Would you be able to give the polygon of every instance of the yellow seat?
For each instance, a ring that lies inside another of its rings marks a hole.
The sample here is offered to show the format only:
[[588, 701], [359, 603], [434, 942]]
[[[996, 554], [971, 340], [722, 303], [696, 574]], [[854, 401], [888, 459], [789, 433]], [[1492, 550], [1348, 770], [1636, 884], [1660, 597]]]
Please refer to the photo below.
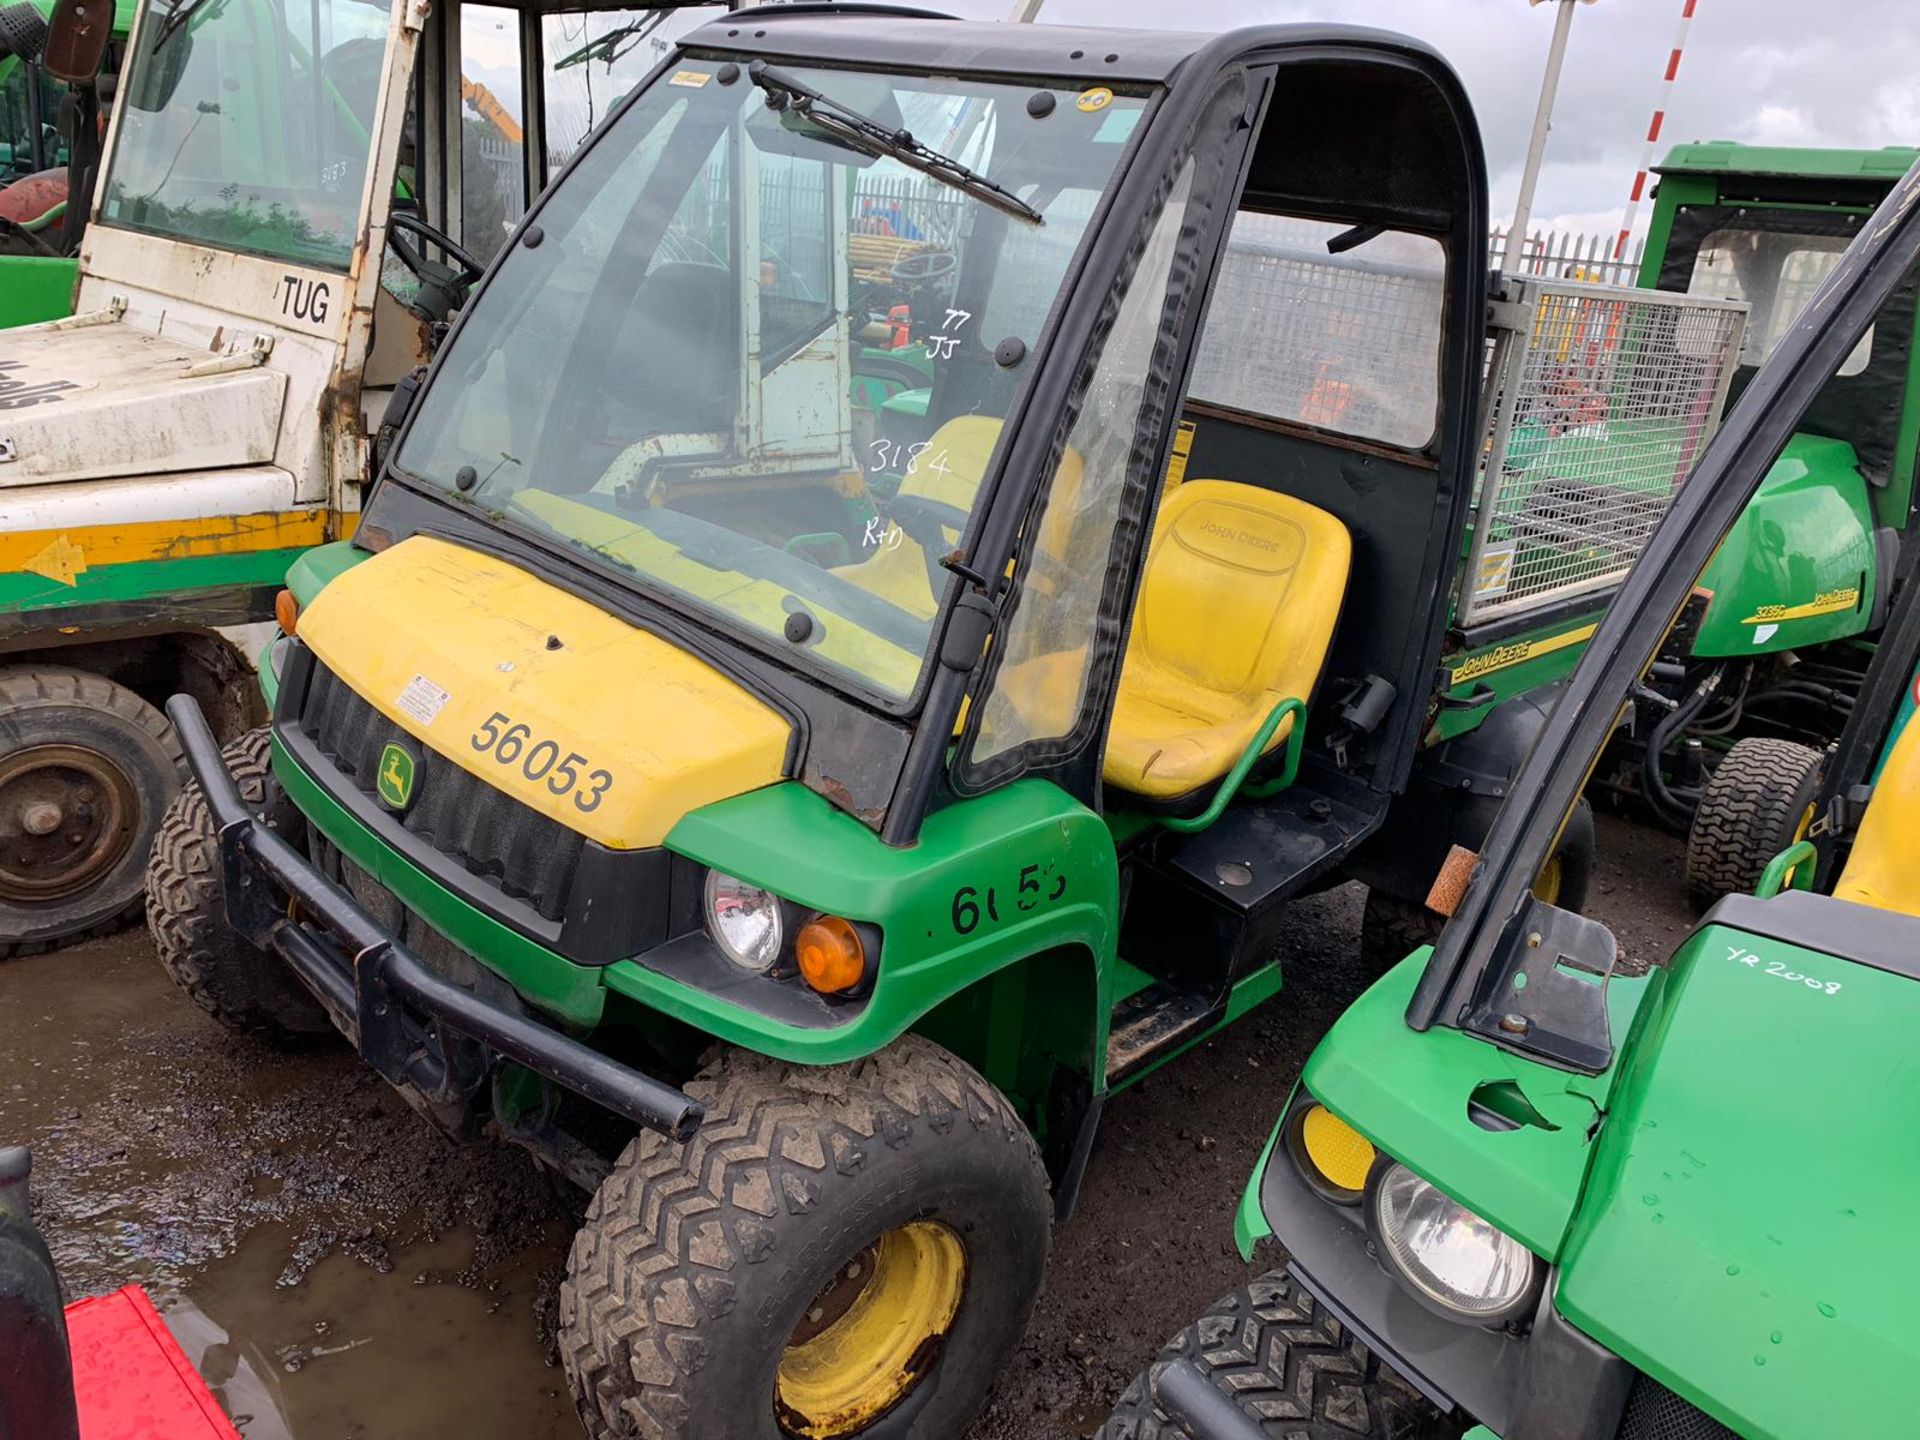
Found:
[[1833, 891], [1835, 897], [1920, 918], [1920, 849], [1920, 717], [1909, 718], [1879, 776], [1845, 868]]
[[[1176, 801], [1219, 782], [1242, 756], [1277, 703], [1292, 697], [1306, 702], [1317, 682], [1341, 607], [1351, 563], [1350, 534], [1335, 516], [1288, 495], [1222, 480], [1192, 479], [1171, 491], [1164, 500], [1146, 566], [1108, 738], [1103, 775], [1110, 785], [1158, 801]], [[1263, 753], [1285, 744], [1295, 722], [1291, 714], [1279, 724]]]
[[[948, 547], [959, 545], [960, 526], [972, 511], [981, 482], [1004, 424], [995, 416], [966, 415], [948, 421], [937, 429], [900, 483], [899, 499], [925, 501], [943, 509], [955, 525], [940, 527]], [[920, 618], [931, 619], [939, 600], [931, 581], [925, 551], [919, 542], [902, 530], [890, 527], [881, 546], [857, 562], [832, 569], [832, 573]], [[1081, 456], [1070, 448], [1063, 457], [1053, 486], [1071, 499], [1077, 492], [1083, 475]], [[1061, 528], [1049, 515], [1048, 535]], [[1070, 512], [1070, 506], [1055, 506], [1054, 512]]]

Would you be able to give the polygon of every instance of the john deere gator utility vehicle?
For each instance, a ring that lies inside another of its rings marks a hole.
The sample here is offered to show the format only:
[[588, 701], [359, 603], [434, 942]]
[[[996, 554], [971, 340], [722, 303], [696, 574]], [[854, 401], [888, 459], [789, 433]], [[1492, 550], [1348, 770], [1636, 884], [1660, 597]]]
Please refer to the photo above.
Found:
[[[1913, 344], [1920, 273], [1895, 286], [1873, 324], [1809, 406], [1798, 432], [1709, 566], [1638, 707], [1633, 744], [1620, 747], [1602, 778], [1645, 799], [1663, 819], [1690, 832], [1686, 883], [1700, 904], [1752, 888], [1771, 856], [1805, 833], [1826, 752], [1845, 725], [1894, 592], [1920, 561], [1915, 522], [1915, 478], [1920, 466], [1920, 361]], [[1676, 292], [1741, 299], [1752, 307], [1732, 392], [1736, 398], [1796, 322], [1814, 291], [1918, 153], [1913, 150], [1794, 150], [1716, 143], [1677, 146], [1661, 167], [1641, 285]]]
[[[481, 266], [544, 180], [549, 145], [565, 153], [578, 139], [525, 114], [534, 141], [493, 153], [462, 143], [462, 43], [470, 31], [496, 48], [504, 26], [527, 74], [546, 74], [544, 6], [520, 10], [344, 0], [187, 0], [144, 8], [114, 112], [79, 260], [76, 315], [0, 332], [0, 956], [89, 934], [137, 908], [150, 842], [179, 783], [180, 749], [159, 707], [176, 690], [195, 694], [220, 734], [241, 734], [260, 718], [251, 665], [271, 633], [274, 598], [294, 556], [353, 527], [387, 400], [423, 363]], [[92, 0], [72, 0], [54, 15], [44, 53], [66, 73], [93, 74], [109, 48]]]
[[1236, 1230], [1243, 1254], [1269, 1234], [1286, 1249], [1287, 1265], [1244, 1288], [1179, 1336], [1127, 1393], [1103, 1433], [1107, 1440], [1397, 1437], [1468, 1419], [1475, 1440], [1863, 1439], [1909, 1432], [1920, 1397], [1920, 1261], [1908, 1239], [1920, 1148], [1898, 1123], [1920, 1098], [1911, 1041], [1920, 1010], [1920, 722], [1920, 586], [1901, 587], [1818, 796], [1812, 834], [1770, 861], [1756, 893], [1721, 900], [1664, 965], [1637, 979], [1618, 974], [1612, 933], [1529, 892], [1606, 740], [1710, 566], [1765, 485], [1920, 257], [1920, 168], [1867, 221], [1750, 385], [1605, 617], [1498, 819], [1440, 945], [1412, 954], [1343, 1016], [1313, 1053], [1241, 1206]]
[[78, 266], [76, 258], [88, 208], [85, 199], [98, 172], [100, 127], [112, 95], [114, 77], [135, 10], [134, 0], [117, 0], [112, 12], [109, 48], [97, 72], [80, 76], [72, 86], [47, 69], [45, 49], [53, 0], [16, 0], [0, 9], [0, 328], [57, 318], [70, 313]]
[[[279, 1038], [337, 1027], [424, 1111], [461, 1136], [493, 1128], [594, 1192], [562, 1292], [562, 1355], [589, 1432], [684, 1437], [959, 1435], [1019, 1338], [1107, 1098], [1281, 988], [1290, 898], [1356, 876], [1421, 900], [1434, 877], [1406, 855], [1482, 838], [1484, 798], [1511, 780], [1588, 620], [1514, 617], [1477, 652], [1448, 627], [1477, 461], [1486, 334], [1484, 161], [1462, 90], [1431, 51], [1380, 33], [1303, 26], [1198, 36], [972, 24], [879, 6], [737, 12], [686, 37], [531, 210], [417, 391], [356, 536], [302, 556], [263, 679], [274, 721], [220, 750], [192, 696], [169, 704], [195, 774], [156, 844], [148, 902], [162, 957], [190, 996], [226, 1023]], [[920, 352], [926, 433], [903, 445], [848, 384], [867, 350]], [[940, 244], [887, 260], [871, 221], [906, 193], [937, 199], [911, 226]], [[1540, 867], [1544, 887], [1577, 906], [1591, 837], [1571, 834]], [[1416, 782], [1465, 796], [1442, 809], [1407, 809]]]

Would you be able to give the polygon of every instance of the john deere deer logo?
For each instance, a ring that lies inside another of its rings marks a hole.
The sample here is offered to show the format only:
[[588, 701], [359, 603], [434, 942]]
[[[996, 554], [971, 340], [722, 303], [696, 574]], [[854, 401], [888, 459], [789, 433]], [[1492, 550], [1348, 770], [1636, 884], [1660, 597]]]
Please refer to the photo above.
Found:
[[415, 756], [400, 742], [389, 742], [383, 749], [376, 777], [376, 792], [381, 802], [388, 808], [397, 812], [405, 811], [411, 800], [415, 781]]

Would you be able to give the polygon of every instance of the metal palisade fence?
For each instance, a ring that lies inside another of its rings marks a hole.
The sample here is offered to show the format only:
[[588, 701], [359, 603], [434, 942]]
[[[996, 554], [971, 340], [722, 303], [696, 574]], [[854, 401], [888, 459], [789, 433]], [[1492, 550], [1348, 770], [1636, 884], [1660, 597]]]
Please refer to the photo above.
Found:
[[[1636, 282], [1644, 255], [1645, 238], [1637, 239], [1616, 259], [1614, 255], [1615, 237], [1596, 234], [1533, 231], [1525, 241], [1513, 273], [1551, 278], [1630, 286]], [[1495, 227], [1490, 233], [1489, 254], [1492, 265], [1498, 269], [1503, 262], [1509, 231]]]

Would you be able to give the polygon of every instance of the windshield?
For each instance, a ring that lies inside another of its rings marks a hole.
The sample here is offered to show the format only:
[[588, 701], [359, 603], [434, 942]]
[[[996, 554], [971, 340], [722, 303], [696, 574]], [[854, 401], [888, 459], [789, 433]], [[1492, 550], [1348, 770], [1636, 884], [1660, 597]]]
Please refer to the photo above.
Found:
[[372, 125], [384, 70], [388, 8], [360, 0], [177, 0], [171, 35], [156, 49], [170, 12], [156, 3], [140, 28], [139, 50], [128, 68], [127, 93], [100, 211], [104, 221], [196, 243], [344, 270], [352, 252], [372, 146]]
[[684, 58], [612, 123], [535, 216], [537, 237], [513, 248], [453, 339], [394, 463], [397, 471], [480, 508], [495, 522], [568, 545], [597, 565], [895, 702], [913, 692], [947, 576], [938, 563], [958, 544], [1031, 351], [1102, 191], [1146, 104], [1142, 97], [981, 81], [791, 67], [783, 73], [1007, 188], [1041, 214], [1036, 223], [774, 109], [740, 66]]
[[[1846, 251], [1851, 239], [1842, 235], [1799, 234], [1739, 227], [1716, 230], [1701, 243], [1688, 286], [1689, 294], [1749, 302], [1752, 307], [1742, 339], [1741, 365], [1756, 366], [1765, 362], [1799, 318], [1804, 308]], [[1874, 332], [1870, 329], [1836, 373], [1844, 378], [1864, 371], [1871, 357]]]

